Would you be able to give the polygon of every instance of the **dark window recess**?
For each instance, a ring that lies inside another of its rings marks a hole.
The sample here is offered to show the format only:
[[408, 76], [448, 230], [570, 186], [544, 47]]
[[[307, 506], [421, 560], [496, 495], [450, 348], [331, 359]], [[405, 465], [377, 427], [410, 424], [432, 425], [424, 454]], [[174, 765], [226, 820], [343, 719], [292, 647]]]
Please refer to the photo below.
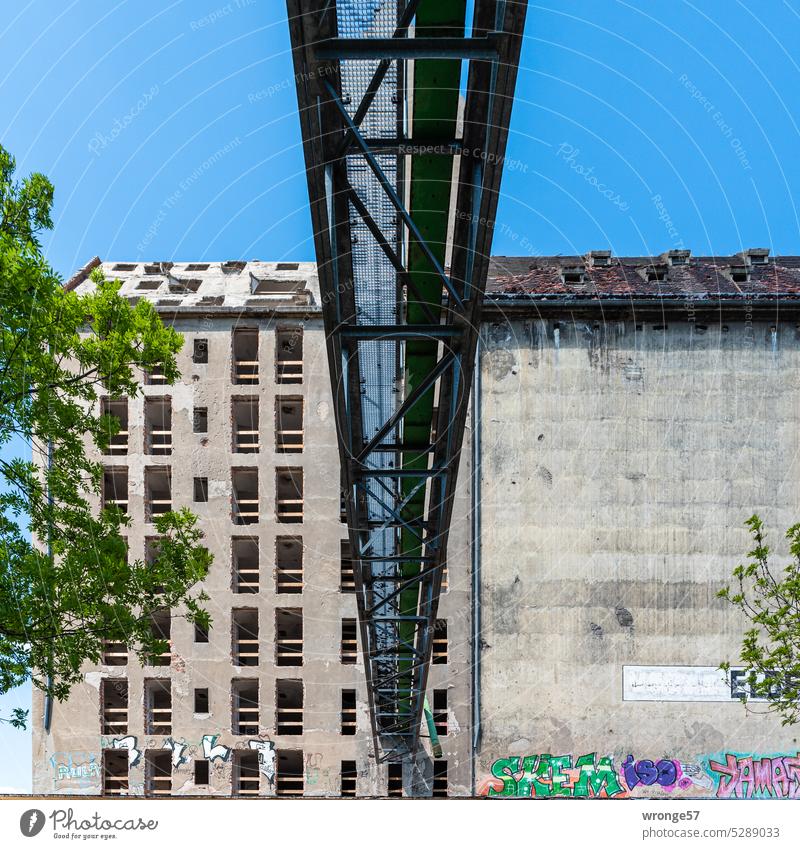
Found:
[[433, 692], [433, 716], [434, 724], [437, 734], [445, 737], [448, 733], [448, 695], [446, 689], [435, 689]]
[[194, 477], [194, 502], [208, 502], [208, 477]]
[[208, 688], [196, 688], [194, 691], [194, 713], [203, 714], [209, 713], [209, 693]]
[[208, 409], [205, 407], [199, 407], [194, 409], [193, 416], [193, 431], [196, 433], [208, 433]]
[[354, 567], [349, 540], [340, 540], [340, 591], [344, 593], [355, 593], [355, 588]]
[[448, 764], [446, 760], [434, 760], [432, 798], [444, 798], [448, 796]]
[[276, 268], [277, 271], [295, 271], [299, 269], [299, 263], [287, 262], [278, 262]]
[[403, 793], [402, 763], [388, 763], [388, 780], [387, 795], [390, 797], [402, 797]]
[[435, 623], [432, 642], [432, 650], [433, 664], [447, 664], [448, 660], [448, 650], [447, 621], [443, 619], [437, 619]]
[[195, 623], [194, 628], [194, 643], [209, 643], [209, 636], [207, 627], [199, 623]]
[[194, 765], [194, 785], [209, 785], [209, 762], [206, 760], [195, 760]]
[[341, 734], [344, 736], [354, 736], [356, 733], [356, 690], [342, 690], [341, 705]]
[[355, 761], [341, 761], [341, 797], [356, 797], [356, 786], [357, 774]]
[[341, 623], [341, 664], [355, 664], [357, 660], [357, 635], [356, 620], [353, 618], [344, 618]]
[[208, 363], [208, 339], [195, 339], [193, 343], [193, 362], [199, 364]]

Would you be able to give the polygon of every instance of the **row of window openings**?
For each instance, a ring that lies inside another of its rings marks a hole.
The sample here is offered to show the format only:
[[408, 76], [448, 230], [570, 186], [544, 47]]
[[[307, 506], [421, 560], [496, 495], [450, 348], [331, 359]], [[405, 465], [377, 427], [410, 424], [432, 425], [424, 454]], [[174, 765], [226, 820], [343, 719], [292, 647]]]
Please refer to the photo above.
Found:
[[[260, 647], [259, 610], [250, 608], [232, 609], [231, 646], [231, 662], [238, 667], [258, 667], [261, 658]], [[302, 609], [276, 609], [274, 623], [274, 661], [277, 666], [303, 666], [303, 618]], [[343, 618], [341, 622], [340, 641], [340, 660], [342, 664], [356, 664], [358, 655], [357, 625], [355, 618]], [[437, 664], [447, 664], [448, 658], [447, 620], [437, 619], [432, 640], [432, 663]], [[128, 664], [128, 650], [124, 643], [105, 641], [102, 660], [105, 666], [123, 666]], [[152, 633], [157, 640], [169, 643], [171, 636], [171, 617], [168, 609], [153, 613], [151, 620]], [[169, 666], [171, 662], [171, 651], [166, 651], [148, 658], [148, 666]], [[209, 631], [195, 623], [194, 642], [199, 643], [209, 643]]]
[[[276, 735], [297, 736], [304, 734], [304, 692], [302, 679], [278, 679], [276, 683], [276, 701], [274, 724]], [[231, 734], [241, 736], [259, 734], [261, 711], [259, 705], [259, 685], [257, 680], [233, 680], [231, 688]], [[126, 679], [104, 679], [101, 688], [101, 734], [106, 735], [121, 735], [129, 733], [129, 687]], [[173, 734], [171, 680], [156, 679], [144, 682], [144, 734], [163, 735]], [[341, 692], [340, 730], [341, 736], [355, 736], [357, 728], [356, 690], [344, 688]], [[448, 706], [446, 689], [434, 689], [432, 713], [437, 734], [442, 737], [448, 735]], [[195, 688], [193, 698], [194, 714], [204, 716], [210, 713], [209, 688]]]
[[[274, 570], [275, 592], [279, 594], [302, 594], [304, 586], [304, 552], [302, 536], [277, 536], [275, 540]], [[262, 591], [259, 537], [233, 537], [231, 541], [231, 589], [236, 594], [256, 594]], [[345, 593], [355, 593], [354, 565], [349, 540], [340, 540], [340, 592]], [[145, 562], [150, 565], [158, 555], [159, 537], [147, 537], [144, 548]], [[447, 590], [447, 567], [443, 570], [442, 591]]]
[[[300, 384], [303, 380], [303, 328], [282, 328], [275, 332], [276, 345], [275, 350], [275, 382], [279, 384]], [[233, 331], [232, 342], [232, 365], [231, 378], [233, 385], [259, 385], [259, 335], [257, 329], [247, 328], [239, 328]], [[209, 360], [208, 338], [195, 338], [193, 342], [192, 361], [196, 364], [207, 364]], [[162, 367], [156, 367], [145, 372], [145, 383], [149, 385], [164, 385], [166, 381]]]
[[[301, 396], [275, 396], [275, 452], [280, 453], [301, 453], [304, 447], [303, 400]], [[144, 404], [144, 453], [154, 455], [171, 455], [173, 446], [172, 433], [172, 398], [146, 398]], [[232, 445], [231, 450], [236, 453], [258, 453], [260, 449], [258, 398], [234, 398], [231, 402]], [[129, 450], [129, 416], [127, 399], [114, 399], [105, 396], [101, 401], [101, 414], [116, 420], [118, 429], [116, 433], [109, 432], [109, 443], [105, 453], [111, 455], [126, 455]], [[208, 407], [195, 407], [193, 411], [193, 432], [198, 433], [208, 433]]]
[[[275, 761], [275, 788], [277, 796], [302, 796], [304, 792], [304, 758], [302, 750], [277, 750]], [[147, 750], [145, 754], [145, 781], [144, 790], [146, 796], [170, 796], [172, 791], [172, 752], [161, 750]], [[257, 752], [235, 751], [233, 755], [232, 784], [233, 796], [259, 796], [261, 785]], [[106, 749], [103, 753], [103, 796], [126, 796], [129, 792], [129, 760], [127, 751]], [[355, 797], [357, 789], [357, 770], [355, 760], [342, 760], [340, 770], [340, 796]], [[434, 760], [432, 797], [447, 797], [448, 764], [446, 760]], [[403, 795], [402, 763], [388, 764], [387, 794], [395, 798]], [[204, 759], [194, 759], [194, 786], [205, 787], [210, 784], [210, 762]]]
[[[275, 516], [279, 523], [301, 523], [303, 519], [303, 468], [275, 468]], [[231, 519], [235, 525], [257, 524], [261, 518], [259, 500], [258, 469], [232, 469]], [[173, 509], [171, 471], [169, 466], [146, 468], [144, 473], [145, 489], [145, 519], [150, 522], [156, 517]], [[129, 476], [127, 467], [105, 467], [103, 477], [102, 499], [104, 508], [115, 506], [127, 514], [129, 510]], [[195, 477], [193, 481], [193, 500], [197, 503], [207, 502], [209, 498], [209, 485], [207, 477]]]

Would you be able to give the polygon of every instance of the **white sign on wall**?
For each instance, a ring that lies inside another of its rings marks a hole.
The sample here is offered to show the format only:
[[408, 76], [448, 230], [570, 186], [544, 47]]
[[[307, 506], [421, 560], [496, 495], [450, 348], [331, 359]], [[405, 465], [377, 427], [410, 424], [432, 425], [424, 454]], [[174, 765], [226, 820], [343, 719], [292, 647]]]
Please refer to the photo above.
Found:
[[728, 675], [717, 667], [707, 666], [623, 666], [623, 701], [708, 702], [712, 701], [727, 702], [740, 699], [747, 692], [744, 669], [733, 667]]

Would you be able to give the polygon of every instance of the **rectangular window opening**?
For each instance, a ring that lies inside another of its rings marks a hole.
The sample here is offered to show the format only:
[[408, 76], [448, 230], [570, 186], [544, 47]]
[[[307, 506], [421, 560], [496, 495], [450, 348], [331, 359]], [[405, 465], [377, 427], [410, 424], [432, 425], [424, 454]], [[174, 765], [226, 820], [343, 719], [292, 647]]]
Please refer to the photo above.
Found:
[[354, 593], [356, 589], [354, 574], [354, 562], [351, 553], [351, 548], [349, 540], [340, 540], [340, 591], [344, 593]]
[[344, 689], [341, 694], [341, 734], [344, 736], [355, 736], [357, 725], [356, 710], [356, 690]]
[[233, 333], [233, 383], [237, 385], [257, 385], [259, 381], [258, 342], [258, 329], [235, 329]]
[[303, 382], [303, 329], [299, 327], [289, 327], [276, 330], [276, 349], [275, 353], [276, 373], [276, 382], [280, 384], [298, 384]]
[[127, 468], [105, 468], [103, 474], [103, 485], [102, 489], [103, 499], [103, 505], [106, 509], [116, 507], [126, 514], [128, 513], [128, 472]]
[[209, 784], [210, 773], [208, 760], [194, 760], [194, 784], [197, 786], [204, 786]]
[[232, 584], [233, 592], [241, 594], [258, 593], [259, 589], [259, 547], [257, 538], [232, 538]]
[[434, 689], [433, 694], [433, 720], [436, 731], [439, 736], [446, 736], [448, 733], [448, 693], [446, 689]]
[[256, 524], [259, 520], [258, 471], [254, 469], [232, 469], [233, 494], [232, 515], [233, 522], [238, 525]]
[[103, 796], [115, 797], [128, 795], [129, 785], [128, 771], [129, 767], [129, 758], [127, 750], [121, 750], [105, 749], [102, 753], [103, 783]]
[[448, 795], [448, 762], [445, 760], [434, 760], [432, 798], [446, 798]]
[[341, 622], [341, 664], [355, 664], [357, 660], [357, 624], [355, 618], [344, 618]]
[[127, 679], [111, 678], [106, 678], [101, 681], [100, 698], [102, 707], [101, 724], [101, 734], [106, 735], [126, 735], [128, 728], [128, 683]]
[[301, 537], [286, 537], [278, 536], [276, 540], [276, 565], [275, 576], [277, 593], [300, 594], [303, 590], [303, 546]]
[[433, 664], [448, 664], [448, 648], [447, 625], [447, 620], [443, 619], [437, 619], [435, 623], [432, 642], [432, 660]]
[[276, 730], [278, 735], [303, 735], [303, 717], [304, 697], [302, 680], [294, 679], [277, 679], [276, 684]]
[[304, 518], [303, 511], [303, 468], [276, 468], [276, 510], [277, 520], [282, 523], [302, 523]]
[[232, 451], [239, 453], [258, 453], [260, 445], [259, 434], [259, 410], [257, 398], [233, 398], [232, 403]]
[[276, 666], [303, 666], [303, 622], [301, 609], [275, 609], [275, 628], [276, 634], [275, 638]]
[[162, 651], [155, 655], [151, 655], [148, 659], [148, 665], [155, 666], [169, 666], [171, 662], [171, 655], [169, 644], [171, 633], [171, 618], [169, 609], [163, 609], [153, 613], [151, 619], [151, 629], [154, 638], [167, 644]]
[[207, 503], [209, 498], [208, 491], [208, 477], [194, 477], [194, 502], [201, 503]]
[[341, 762], [341, 797], [356, 797], [357, 776], [356, 762], [351, 760]]
[[145, 495], [146, 499], [145, 510], [146, 521], [152, 522], [156, 517], [172, 510], [171, 483], [171, 467], [151, 467], [145, 469]]
[[245, 751], [239, 750], [234, 753], [233, 786], [233, 793], [237, 796], [258, 796], [260, 791], [260, 775], [258, 767], [258, 753], [254, 751]]
[[154, 750], [145, 752], [145, 796], [158, 797], [171, 795], [172, 785], [172, 774], [171, 751]]
[[275, 396], [275, 449], [277, 453], [302, 453], [304, 445], [303, 418], [303, 398], [298, 396]]
[[172, 710], [171, 681], [167, 679], [152, 679], [145, 682], [145, 733], [156, 735], [170, 735], [172, 731]]
[[209, 714], [209, 692], [208, 688], [194, 688], [194, 714]]
[[193, 350], [192, 359], [195, 364], [208, 364], [208, 340], [204, 338], [197, 338], [193, 340]]
[[[107, 432], [109, 441], [105, 453], [111, 455], [124, 455], [128, 453], [129, 437], [128, 399], [118, 400], [106, 397], [101, 400], [101, 416], [109, 416], [115, 426], [109, 428]], [[116, 433], [113, 432], [116, 427]]]
[[388, 777], [387, 795], [390, 797], [403, 797], [403, 780], [402, 763], [389, 763], [387, 771]]
[[302, 750], [278, 750], [276, 760], [276, 795], [281, 797], [302, 796], [304, 791], [304, 759]]
[[259, 636], [258, 609], [234, 609], [232, 613], [232, 660], [235, 666], [259, 666]]
[[146, 398], [144, 404], [144, 411], [145, 439], [144, 450], [146, 454], [159, 455], [170, 455], [172, 451], [172, 419], [171, 398]]
[[195, 407], [193, 410], [193, 433], [208, 433], [208, 407]]
[[234, 680], [232, 684], [232, 733], [239, 736], [246, 735], [258, 736], [259, 731], [259, 709], [258, 680]]

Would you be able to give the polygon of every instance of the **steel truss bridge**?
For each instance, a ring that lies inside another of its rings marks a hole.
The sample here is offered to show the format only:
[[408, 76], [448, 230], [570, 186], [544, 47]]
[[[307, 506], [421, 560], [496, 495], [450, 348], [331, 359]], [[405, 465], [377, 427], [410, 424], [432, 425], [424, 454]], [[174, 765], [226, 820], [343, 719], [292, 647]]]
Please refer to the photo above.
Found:
[[287, 0], [296, 84], [332, 386], [375, 754], [378, 761], [399, 761], [416, 755], [424, 712], [426, 687], [471, 382], [527, 0], [426, 0]]

